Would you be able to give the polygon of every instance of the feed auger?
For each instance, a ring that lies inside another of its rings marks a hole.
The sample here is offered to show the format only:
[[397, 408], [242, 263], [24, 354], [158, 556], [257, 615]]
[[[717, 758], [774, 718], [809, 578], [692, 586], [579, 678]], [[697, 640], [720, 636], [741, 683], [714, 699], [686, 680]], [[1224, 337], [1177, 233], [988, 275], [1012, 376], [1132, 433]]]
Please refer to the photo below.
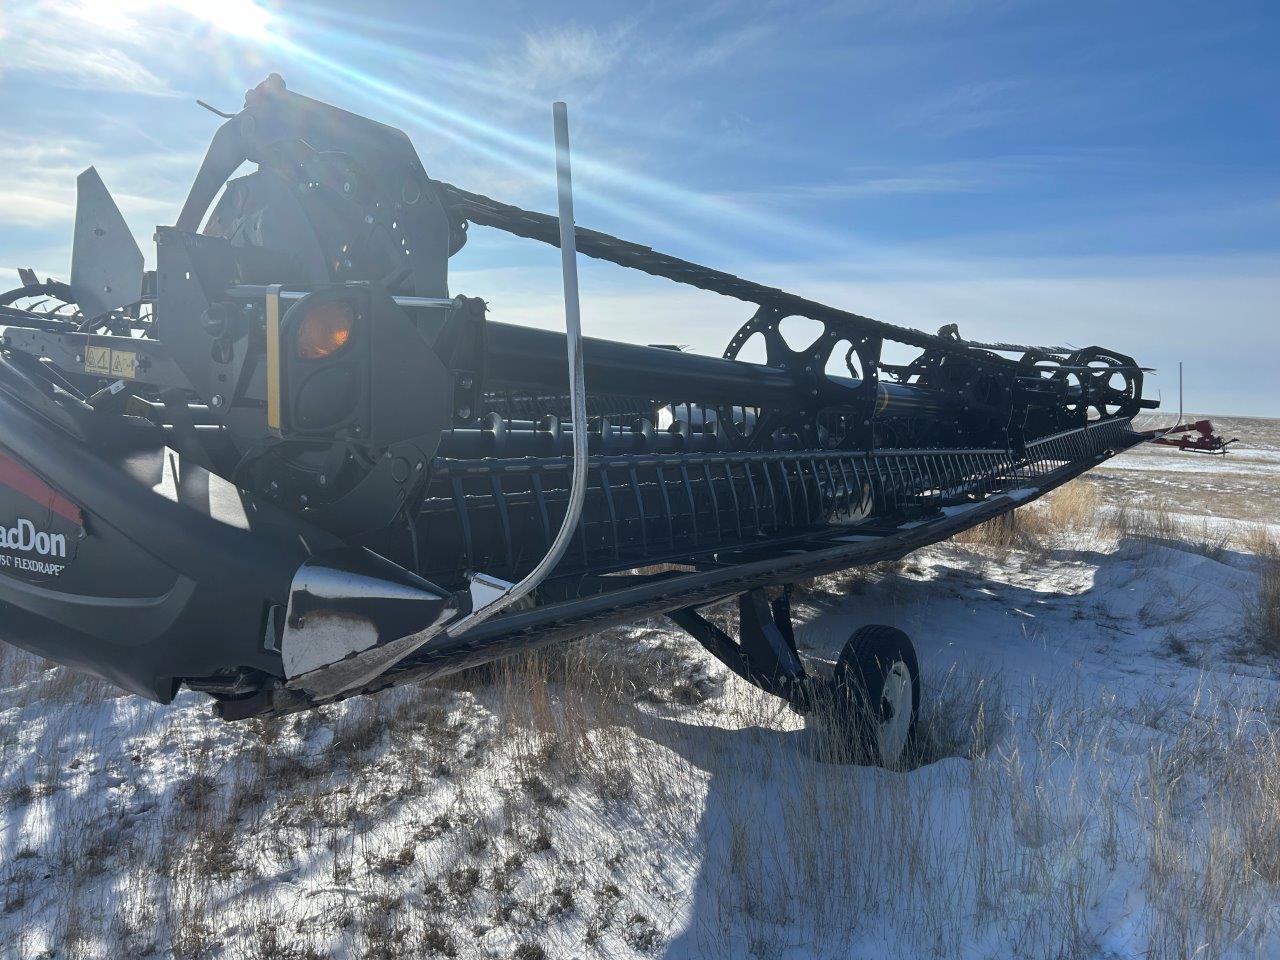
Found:
[[[573, 220], [520, 209], [430, 178], [403, 132], [291, 92], [273, 74], [217, 132], [174, 226], [156, 228], [156, 269], [151, 272], [97, 173], [80, 175], [70, 283], [38, 279], [30, 270], [0, 302], [0, 637], [164, 703], [183, 686], [211, 694], [225, 719], [289, 712], [486, 663], [504, 655], [638, 618], [665, 614], [740, 676], [806, 713], [830, 702], [854, 705], [881, 760], [900, 754], [919, 706], [919, 674], [910, 640], [892, 627], [864, 627], [852, 636], [832, 674], [812, 675], [796, 651], [787, 586], [808, 576], [899, 557], [1022, 505], [1147, 438], [1130, 421], [1144, 407], [1142, 367], [1116, 351], [972, 343], [948, 327], [936, 335], [880, 322], [569, 224]], [[571, 315], [574, 252], [741, 300], [753, 311], [719, 357], [597, 339], [538, 329], [493, 316], [480, 296], [449, 293], [448, 261], [480, 226], [563, 247]], [[699, 613], [701, 606], [738, 597], [737, 638]], [[919, 351], [909, 363], [888, 363], [881, 351], [887, 341]], [[566, 142], [561, 143], [561, 214], [568, 210]], [[763, 363], [741, 359], [751, 342], [763, 343]], [[256, 171], [231, 179], [247, 160]]]

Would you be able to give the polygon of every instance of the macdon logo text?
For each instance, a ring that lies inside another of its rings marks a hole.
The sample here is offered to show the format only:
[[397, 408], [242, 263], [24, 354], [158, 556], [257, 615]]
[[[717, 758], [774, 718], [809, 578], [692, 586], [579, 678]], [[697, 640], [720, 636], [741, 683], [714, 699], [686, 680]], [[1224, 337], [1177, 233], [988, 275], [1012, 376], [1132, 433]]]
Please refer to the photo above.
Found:
[[36, 554], [45, 557], [65, 559], [67, 555], [66, 535], [62, 534], [53, 534], [38, 530], [30, 520], [18, 518], [15, 526], [9, 528], [0, 523], [0, 549], [5, 549]]

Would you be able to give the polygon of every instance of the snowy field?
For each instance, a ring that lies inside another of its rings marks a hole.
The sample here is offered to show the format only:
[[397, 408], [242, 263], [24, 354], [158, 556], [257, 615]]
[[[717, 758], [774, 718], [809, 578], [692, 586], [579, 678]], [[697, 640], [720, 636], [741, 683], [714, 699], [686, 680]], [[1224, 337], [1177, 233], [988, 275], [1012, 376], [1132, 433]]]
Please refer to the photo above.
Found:
[[221, 725], [192, 693], [163, 709], [5, 647], [0, 658], [0, 951], [5, 957], [448, 958], [1085, 958], [1103, 960], [1280, 957], [1280, 559], [1264, 525], [1280, 522], [1280, 430], [1274, 421], [1227, 421], [1226, 431], [1244, 441], [1227, 460], [1143, 449], [1003, 523], [875, 569], [819, 580], [797, 591], [798, 643], [812, 659], [831, 661], [855, 626], [874, 621], [902, 626], [919, 645], [926, 690], [922, 724], [910, 764], [892, 771], [819, 763], [801, 717], [731, 676], [691, 641], [656, 620], [432, 687], [397, 690], [280, 722]]

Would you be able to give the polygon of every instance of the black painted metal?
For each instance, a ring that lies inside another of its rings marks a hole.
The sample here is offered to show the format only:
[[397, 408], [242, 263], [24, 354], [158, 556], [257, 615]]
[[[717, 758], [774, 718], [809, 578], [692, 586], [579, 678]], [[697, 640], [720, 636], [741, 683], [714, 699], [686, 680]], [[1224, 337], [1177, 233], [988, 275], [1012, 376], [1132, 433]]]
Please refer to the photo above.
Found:
[[[824, 571], [896, 556], [1019, 505], [1138, 441], [1128, 419], [1142, 407], [1142, 368], [1114, 350], [966, 343], [952, 326], [932, 335], [831, 307], [591, 230], [576, 229], [583, 254], [749, 302], [758, 308], [719, 357], [593, 339], [586, 342], [587, 423], [567, 423], [564, 335], [496, 321], [481, 298], [448, 297], [448, 258], [466, 241], [469, 222], [558, 245], [558, 221], [429, 179], [402, 132], [289, 92], [275, 75], [247, 94], [245, 109], [219, 129], [175, 226], [157, 229], [157, 271], [137, 283], [135, 257], [78, 257], [77, 278], [114, 288], [125, 277], [131, 302], [23, 275], [23, 288], [1, 296], [0, 431], [27, 430], [13, 450], [84, 506], [94, 520], [78, 573], [104, 585], [101, 594], [54, 598], [48, 618], [33, 612], [33, 591], [0, 581], [28, 641], [164, 698], [182, 681], [227, 698], [226, 715], [305, 709], [311, 700], [274, 684], [280, 673], [271, 627], [290, 564], [325, 541], [360, 545], [455, 592], [476, 572], [514, 581], [538, 563], [566, 511], [572, 437], [587, 432], [591, 449], [586, 505], [570, 551], [529, 605], [458, 635], [438, 635], [365, 689], [446, 673], [583, 630], [661, 612], [682, 620], [747, 677], [798, 700], [803, 678], [783, 596], [770, 603], [758, 590]], [[193, 605], [174, 599], [176, 629], [149, 634], [136, 656], [84, 636], [57, 625], [86, 608], [114, 618], [129, 592], [120, 562], [140, 550], [164, 561], [163, 584], [196, 583]], [[146, 438], [140, 459], [160, 463], [166, 445], [179, 452], [183, 478], [206, 466], [254, 516], [246, 537], [152, 504], [151, 477], [131, 477], [113, 440], [127, 428]], [[313, 305], [331, 297], [351, 302], [358, 322], [333, 362], [350, 364], [351, 409], [301, 430], [302, 383], [330, 361], [289, 354], [289, 338]], [[699, 604], [743, 593], [739, 646], [694, 611]], [[123, 390], [84, 359], [90, 346], [131, 356], [134, 372]], [[808, 345], [788, 342], [783, 324], [796, 315], [820, 322], [822, 332]], [[921, 349], [909, 364], [883, 362], [886, 340]], [[101, 215], [78, 248], [90, 250], [113, 233]], [[736, 359], [757, 334], [766, 342], [764, 365]], [[209, 563], [229, 578], [227, 615], [214, 618], [221, 588]], [[49, 309], [30, 305], [45, 295], [82, 301]], [[259, 163], [255, 173], [225, 182], [245, 158]], [[106, 194], [92, 183], [85, 225]], [[293, 290], [281, 314], [267, 290]], [[219, 646], [224, 619], [238, 635]], [[284, 348], [268, 370], [268, 344]]]
[[[576, 231], [577, 250], [581, 254], [776, 310], [780, 316], [800, 316], [847, 325], [850, 329], [907, 344], [949, 353], [968, 354], [973, 348], [962, 340], [934, 335], [852, 313], [653, 250], [649, 247], [579, 226]], [[558, 246], [558, 222], [555, 217], [519, 208], [442, 182], [435, 183], [449, 212], [455, 217]], [[1026, 353], [1032, 347], [1013, 344], [992, 344], [984, 348]], [[1048, 353], [1063, 350], [1055, 347], [1040, 347]]]
[[[854, 566], [895, 559], [1005, 513], [1085, 473], [1109, 457], [1146, 439], [1128, 430], [1100, 429], [1100, 424], [1049, 439], [1037, 462], [1027, 467], [1021, 480], [1006, 493], [998, 493], [922, 522], [868, 523], [846, 533], [835, 531], [790, 543], [787, 549], [734, 550], [713, 563], [651, 575], [563, 578], [547, 585], [542, 601], [532, 608], [499, 616], [459, 637], [442, 638], [425, 646], [363, 692], [445, 675], [485, 663], [515, 651], [529, 649], [651, 616], [695, 608], [762, 587], [780, 585]], [[221, 708], [226, 716], [242, 716], [257, 712], [285, 713], [308, 708], [309, 704], [284, 697], [251, 706], [228, 703]]]
[[[577, 551], [560, 565], [558, 576], [624, 569], [653, 563], [706, 558], [728, 549], [773, 545], [833, 528], [855, 531], [868, 522], [921, 518], [1015, 488], [1063, 466], [1127, 444], [1129, 422], [1113, 420], [1031, 441], [1020, 454], [1011, 450], [751, 451], [593, 456]], [[434, 545], [423, 558], [422, 576], [444, 584], [457, 584], [473, 568], [513, 580], [536, 564], [550, 532], [564, 516], [570, 460], [565, 457], [485, 458], [463, 460], [440, 458], [433, 464], [432, 481], [418, 515], [419, 540]], [[626, 488], [611, 479], [627, 476]]]
[[785, 700], [802, 713], [808, 711], [814, 703], [813, 679], [808, 674], [796, 650], [786, 593], [771, 601], [763, 589], [758, 588], [741, 593], [738, 604], [739, 639], [736, 643], [725, 631], [692, 608], [673, 610], [666, 616], [696, 639], [710, 652], [739, 676], [769, 693]]

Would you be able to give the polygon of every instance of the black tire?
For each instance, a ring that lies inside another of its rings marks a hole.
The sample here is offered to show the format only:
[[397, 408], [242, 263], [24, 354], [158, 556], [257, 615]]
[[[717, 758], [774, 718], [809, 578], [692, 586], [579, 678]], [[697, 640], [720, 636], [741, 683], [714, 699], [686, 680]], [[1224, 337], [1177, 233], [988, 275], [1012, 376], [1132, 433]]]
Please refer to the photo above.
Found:
[[[912, 743], [920, 709], [921, 689], [918, 659], [913, 643], [903, 631], [887, 625], [866, 625], [854, 632], [842, 650], [836, 664], [833, 680], [835, 729], [847, 740], [852, 761], [884, 766], [894, 766], [900, 763]], [[903, 719], [907, 689], [910, 693], [909, 716]]]

